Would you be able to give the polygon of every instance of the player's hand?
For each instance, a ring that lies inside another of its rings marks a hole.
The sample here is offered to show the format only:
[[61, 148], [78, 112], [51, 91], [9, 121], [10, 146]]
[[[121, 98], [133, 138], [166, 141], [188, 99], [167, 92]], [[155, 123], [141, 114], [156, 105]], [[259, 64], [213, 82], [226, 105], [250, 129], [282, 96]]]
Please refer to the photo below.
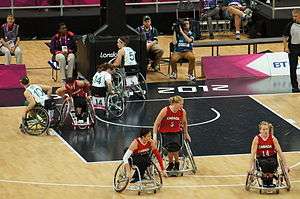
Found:
[[164, 177], [168, 177], [168, 175], [166, 171], [167, 170], [165, 170], [161, 171], [161, 172]]
[[184, 139], [190, 142], [191, 142], [191, 138], [189, 134], [188, 133], [184, 133]]

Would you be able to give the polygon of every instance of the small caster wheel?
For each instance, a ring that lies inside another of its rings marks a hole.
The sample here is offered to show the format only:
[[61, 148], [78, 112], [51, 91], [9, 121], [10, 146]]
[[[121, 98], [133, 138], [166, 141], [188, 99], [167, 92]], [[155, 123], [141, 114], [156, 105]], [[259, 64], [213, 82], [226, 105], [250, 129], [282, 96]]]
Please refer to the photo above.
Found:
[[138, 191], [138, 195], [141, 195], [141, 193], [142, 192]]
[[277, 188], [276, 193], [277, 194], [279, 194], [279, 190]]
[[259, 193], [262, 194], [262, 190], [259, 190]]
[[154, 194], [158, 193], [156, 192], [158, 191], [154, 190]]

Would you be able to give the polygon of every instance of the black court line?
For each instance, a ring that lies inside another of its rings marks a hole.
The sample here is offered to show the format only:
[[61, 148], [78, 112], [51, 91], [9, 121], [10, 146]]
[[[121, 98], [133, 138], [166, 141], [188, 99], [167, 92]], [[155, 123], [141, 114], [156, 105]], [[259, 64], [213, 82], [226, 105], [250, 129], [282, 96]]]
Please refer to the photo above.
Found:
[[[279, 141], [284, 151], [300, 151], [300, 134], [299, 130], [277, 115], [272, 112], [249, 97], [236, 97], [234, 98], [215, 98], [195, 99], [185, 100], [185, 108], [188, 114], [189, 123], [198, 123], [209, 120], [216, 115], [211, 109], [212, 107], [220, 113], [220, 118], [208, 124], [190, 127], [189, 131], [192, 138], [191, 148], [196, 156], [213, 155], [242, 154], [250, 152], [251, 141], [258, 131], [257, 124], [264, 119], [274, 124], [275, 130], [275, 134]], [[131, 142], [137, 135], [139, 128], [125, 127], [98, 122], [94, 131], [76, 131], [65, 129], [62, 130], [62, 137], [70, 146], [88, 162], [92, 162], [118, 160], [122, 158], [124, 148], [129, 146]], [[161, 108], [168, 104], [166, 100], [161, 101], [128, 103], [126, 113], [122, 118], [113, 121], [114, 123], [151, 126], [154, 121], [156, 116]]]

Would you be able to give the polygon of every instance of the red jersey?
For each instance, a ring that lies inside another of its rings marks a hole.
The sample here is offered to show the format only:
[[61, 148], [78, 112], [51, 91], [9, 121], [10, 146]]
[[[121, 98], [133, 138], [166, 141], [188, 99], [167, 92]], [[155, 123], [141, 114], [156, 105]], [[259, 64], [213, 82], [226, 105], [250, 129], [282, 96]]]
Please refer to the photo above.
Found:
[[180, 109], [176, 112], [175, 113], [173, 112], [172, 111], [168, 105], [166, 115], [162, 120], [158, 130], [160, 133], [175, 132], [177, 133], [182, 131], [182, 127], [181, 127], [183, 116], [183, 109]]
[[67, 91], [66, 92], [72, 96], [75, 97], [73, 96], [86, 97], [87, 95], [87, 87], [85, 86], [83, 87], [78, 85], [78, 82], [76, 80], [71, 84], [72, 83], [68, 84], [65, 84], [65, 87]]
[[133, 151], [133, 154], [139, 154], [148, 152], [152, 147], [151, 145], [151, 141], [149, 141], [145, 144], [142, 143], [139, 138], [136, 138], [136, 140], [138, 144], [137, 149]]
[[257, 135], [258, 139], [257, 153], [256, 151], [256, 153], [258, 157], [266, 157], [271, 156], [275, 154], [276, 154], [275, 146], [273, 140], [273, 135], [271, 134], [270, 133], [268, 137], [265, 141], [260, 135]]

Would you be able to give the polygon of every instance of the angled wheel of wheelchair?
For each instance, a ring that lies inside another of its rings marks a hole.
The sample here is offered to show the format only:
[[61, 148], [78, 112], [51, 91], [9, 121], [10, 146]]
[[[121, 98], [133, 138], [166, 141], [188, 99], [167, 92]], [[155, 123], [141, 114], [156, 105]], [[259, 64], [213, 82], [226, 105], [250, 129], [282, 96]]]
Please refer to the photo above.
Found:
[[68, 116], [71, 111], [71, 100], [67, 99], [65, 100], [64, 100], [63, 104], [60, 110], [60, 116], [61, 114], [60, 123], [59, 122], [60, 126], [63, 126]]
[[196, 164], [194, 160], [192, 152], [188, 142], [185, 140], [184, 139], [184, 143], [188, 158], [189, 158], [191, 163], [192, 169], [193, 174], [196, 174], [197, 168]]
[[23, 131], [31, 135], [40, 135], [47, 131], [50, 125], [49, 116], [47, 111], [42, 107], [35, 107], [27, 112], [23, 121], [22, 126]]
[[148, 88], [146, 81], [144, 77], [141, 73], [139, 73], [137, 74], [138, 78], [139, 84], [130, 86], [129, 89], [129, 90], [135, 94], [138, 98], [145, 99], [147, 98]]
[[106, 99], [106, 113], [108, 118], [117, 118], [123, 115], [125, 108], [125, 104], [124, 99], [122, 95], [118, 93], [114, 93], [116, 94], [109, 94]]
[[48, 113], [50, 113], [52, 111], [51, 116], [50, 123], [50, 127], [52, 128], [56, 128], [59, 124], [61, 120], [61, 114], [58, 108], [56, 106], [53, 110], [49, 110], [48, 109]]
[[290, 191], [291, 187], [291, 185], [288, 174], [285, 169], [283, 163], [281, 159], [280, 161], [279, 161], [282, 172], [283, 177], [286, 183], [287, 189], [286, 187], [287, 191]]
[[92, 101], [88, 99], [87, 102], [87, 107], [88, 115], [91, 121], [89, 122], [91, 122], [91, 126], [94, 126], [96, 122], [96, 116], [94, 108], [92, 104]]
[[115, 171], [113, 183], [113, 187], [116, 192], [120, 192], [124, 191], [129, 183], [129, 177], [128, 179], [126, 171], [125, 169], [123, 161], [117, 168], [117, 170]]
[[[163, 183], [161, 174], [158, 169], [155, 163], [151, 161], [151, 164], [147, 169], [145, 173], [145, 176], [150, 179], [148, 180], [153, 180], [155, 184], [158, 188], [159, 189], [161, 188]], [[156, 190], [153, 191], [156, 192]]]
[[254, 178], [253, 177], [253, 173], [248, 172], [247, 174], [245, 186], [245, 190], [248, 191], [250, 190], [251, 183], [253, 182]]
[[118, 72], [117, 72], [113, 74], [113, 82], [112, 80], [113, 87], [114, 89], [120, 92], [123, 92], [124, 90], [124, 79], [122, 75]]

